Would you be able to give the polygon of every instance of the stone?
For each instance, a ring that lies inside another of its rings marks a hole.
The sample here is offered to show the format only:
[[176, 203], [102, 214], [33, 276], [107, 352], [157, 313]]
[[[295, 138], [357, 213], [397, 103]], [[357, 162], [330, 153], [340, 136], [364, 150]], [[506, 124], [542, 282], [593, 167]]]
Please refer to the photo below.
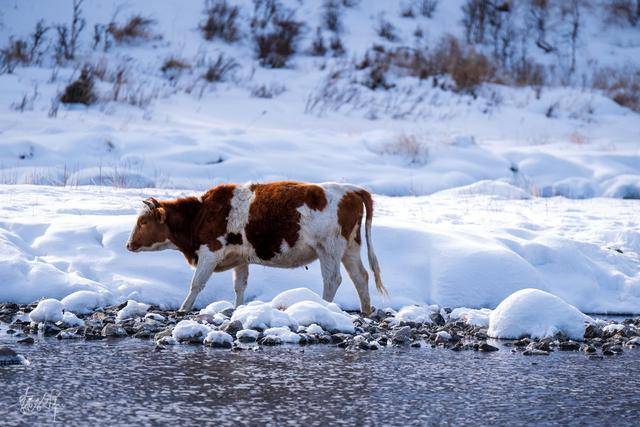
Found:
[[443, 326], [446, 324], [445, 320], [442, 315], [438, 312], [436, 312], [430, 314], [430, 318], [433, 323], [439, 326]]
[[102, 330], [101, 335], [105, 337], [123, 337], [128, 335], [127, 332], [122, 326], [114, 324], [106, 324]]
[[24, 363], [24, 358], [17, 353], [12, 349], [8, 347], [2, 346], [0, 349], [0, 366], [13, 365], [19, 365]]
[[478, 346], [478, 350], [482, 352], [492, 352], [500, 350], [496, 347], [489, 344], [485, 341], [482, 341]]
[[226, 310], [221, 311], [221, 314], [225, 316], [230, 318], [233, 314], [235, 310], [236, 309], [229, 307], [231, 308], [224, 309]]
[[540, 356], [544, 355], [545, 356], [549, 355], [549, 353], [550, 352], [533, 348], [532, 349], [528, 349], [523, 352], [522, 354], [526, 356]]
[[600, 337], [604, 334], [601, 328], [593, 324], [588, 324], [585, 329], [584, 338], [587, 339], [595, 338]]
[[271, 346], [280, 345], [282, 344], [282, 340], [278, 337], [273, 335], [269, 335], [259, 340], [259, 344], [267, 346]]
[[154, 335], [154, 341], [158, 341], [165, 337], [172, 336], [173, 328], [173, 326], [170, 326], [159, 332]]
[[560, 351], [578, 351], [580, 348], [580, 344], [577, 342], [569, 340], [569, 341], [560, 342], [558, 346]]
[[391, 338], [394, 344], [405, 344], [409, 343], [412, 335], [412, 328], [408, 326], [404, 326], [400, 328], [393, 331]]
[[32, 344], [36, 341], [31, 337], [28, 337], [21, 339], [17, 341], [17, 343], [21, 344], [25, 344], [27, 345]]
[[224, 323], [219, 329], [223, 331], [234, 337], [236, 336], [237, 332], [243, 329], [243, 324], [239, 320], [235, 320], [233, 321]]

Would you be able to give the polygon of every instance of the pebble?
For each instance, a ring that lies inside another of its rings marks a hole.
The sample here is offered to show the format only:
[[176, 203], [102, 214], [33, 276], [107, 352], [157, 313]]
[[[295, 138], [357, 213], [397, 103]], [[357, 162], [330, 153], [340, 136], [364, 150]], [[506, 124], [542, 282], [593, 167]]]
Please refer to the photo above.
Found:
[[0, 366], [15, 365], [19, 365], [24, 363], [24, 358], [17, 353], [12, 349], [8, 347], [2, 346], [0, 349]]

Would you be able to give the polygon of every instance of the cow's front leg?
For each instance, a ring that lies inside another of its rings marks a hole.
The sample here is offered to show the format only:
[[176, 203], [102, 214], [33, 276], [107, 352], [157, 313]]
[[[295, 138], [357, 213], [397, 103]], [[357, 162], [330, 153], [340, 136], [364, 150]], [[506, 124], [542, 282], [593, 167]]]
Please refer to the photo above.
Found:
[[238, 266], [233, 269], [233, 280], [235, 295], [236, 295], [235, 306], [238, 307], [244, 303], [244, 292], [247, 286], [248, 277], [249, 273], [249, 268], [248, 264]]
[[192, 308], [198, 295], [204, 288], [208, 280], [211, 276], [220, 257], [218, 254], [206, 249], [198, 251], [198, 262], [192, 278], [188, 295], [182, 304], [180, 308], [181, 311], [190, 311]]

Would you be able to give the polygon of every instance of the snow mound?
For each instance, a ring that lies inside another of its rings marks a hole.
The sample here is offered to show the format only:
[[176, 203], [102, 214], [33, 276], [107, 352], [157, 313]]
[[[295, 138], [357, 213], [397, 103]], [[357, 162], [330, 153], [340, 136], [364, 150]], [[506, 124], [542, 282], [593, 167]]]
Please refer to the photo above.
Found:
[[218, 301], [211, 303], [204, 308], [200, 310], [200, 314], [208, 314], [214, 316], [219, 313], [230, 308], [234, 308], [233, 304], [225, 300], [221, 300], [223, 301]]
[[69, 311], [65, 311], [63, 314], [62, 322], [67, 326], [72, 327], [82, 327], [86, 324], [83, 320], [78, 318], [75, 314]]
[[492, 310], [486, 308], [480, 309], [475, 309], [464, 307], [460, 307], [453, 310], [449, 315], [450, 319], [457, 320], [461, 320], [470, 325], [476, 326], [489, 327], [489, 318]]
[[498, 199], [509, 200], [524, 200], [531, 199], [532, 195], [520, 188], [503, 181], [493, 180], [482, 180], [472, 184], [445, 190], [433, 194], [434, 197], [460, 197], [478, 195], [483, 195]]
[[399, 323], [403, 321], [409, 322], [420, 323], [432, 323], [430, 315], [439, 311], [438, 305], [426, 306], [411, 305], [402, 307], [398, 312], [395, 317], [395, 321]]
[[499, 304], [489, 317], [489, 324], [488, 335], [495, 338], [517, 339], [526, 336], [534, 338], [540, 338], [552, 336], [560, 332], [575, 340], [584, 340], [585, 322], [593, 322], [593, 319], [581, 312], [575, 307], [567, 303], [560, 298], [547, 292], [536, 289], [523, 289], [512, 294]]
[[233, 342], [233, 337], [226, 332], [217, 330], [213, 330], [208, 333], [204, 339], [204, 344], [212, 344], [220, 346], [231, 346]]
[[321, 335], [325, 333], [324, 329], [320, 326], [314, 323], [307, 326], [306, 331], [308, 334], [317, 335]]
[[46, 299], [41, 301], [40, 301], [36, 307], [29, 315], [30, 320], [37, 323], [48, 322], [55, 322], [63, 320], [63, 310], [64, 306], [59, 300], [55, 299]]
[[65, 297], [61, 300], [65, 310], [71, 311], [75, 313], [84, 314], [90, 313], [101, 307], [108, 305], [112, 302], [112, 297], [109, 293], [103, 292], [82, 290], [84, 291], [77, 291]]
[[273, 328], [265, 329], [264, 334], [265, 338], [273, 338], [275, 337], [280, 339], [282, 343], [290, 343], [295, 344], [299, 343], [301, 338], [298, 334], [293, 332], [287, 327], [277, 327]]
[[193, 320], [181, 320], [174, 328], [172, 332], [172, 337], [179, 342], [185, 341], [196, 342], [202, 342], [209, 334], [212, 330], [207, 326], [199, 323]]
[[319, 325], [326, 330], [350, 333], [354, 333], [354, 328], [351, 317], [345, 313], [335, 312], [325, 305], [312, 301], [301, 301], [290, 306], [284, 313], [288, 315], [300, 325], [306, 326], [314, 323]]
[[145, 315], [150, 306], [149, 304], [139, 303], [133, 300], [128, 300], [126, 306], [117, 312], [116, 321], [119, 322], [128, 319], [137, 317]]
[[320, 295], [307, 288], [296, 288], [282, 292], [273, 298], [271, 302], [272, 306], [280, 310], [285, 310], [298, 302], [307, 301], [312, 301], [324, 306], [330, 310], [339, 313], [343, 312], [337, 304], [325, 301]]
[[244, 329], [260, 329], [264, 330], [269, 328], [285, 326], [293, 328], [297, 328], [298, 324], [288, 313], [275, 309], [270, 303], [266, 303], [259, 301], [252, 301], [251, 303], [240, 306], [235, 310], [230, 320], [233, 321], [237, 320], [242, 323]]

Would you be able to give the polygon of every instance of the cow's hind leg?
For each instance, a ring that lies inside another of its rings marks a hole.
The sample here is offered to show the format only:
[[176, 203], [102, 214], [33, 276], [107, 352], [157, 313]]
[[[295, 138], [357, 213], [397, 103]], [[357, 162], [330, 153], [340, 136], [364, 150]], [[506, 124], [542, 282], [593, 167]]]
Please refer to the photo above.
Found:
[[360, 300], [361, 310], [364, 315], [367, 315], [371, 313], [371, 304], [368, 286], [368, 273], [362, 262], [360, 254], [360, 245], [355, 242], [351, 242], [343, 255], [342, 262], [350, 277], [357, 291]]
[[342, 279], [340, 271], [340, 260], [344, 251], [344, 247], [340, 248], [333, 247], [329, 250], [323, 246], [324, 247], [317, 248], [316, 250], [320, 264], [323, 281], [323, 299], [327, 301], [332, 302]]
[[244, 303], [244, 293], [247, 286], [249, 271], [249, 264], [244, 264], [234, 268], [233, 273], [233, 279], [234, 289], [236, 297], [235, 302], [235, 306], [238, 307]]

